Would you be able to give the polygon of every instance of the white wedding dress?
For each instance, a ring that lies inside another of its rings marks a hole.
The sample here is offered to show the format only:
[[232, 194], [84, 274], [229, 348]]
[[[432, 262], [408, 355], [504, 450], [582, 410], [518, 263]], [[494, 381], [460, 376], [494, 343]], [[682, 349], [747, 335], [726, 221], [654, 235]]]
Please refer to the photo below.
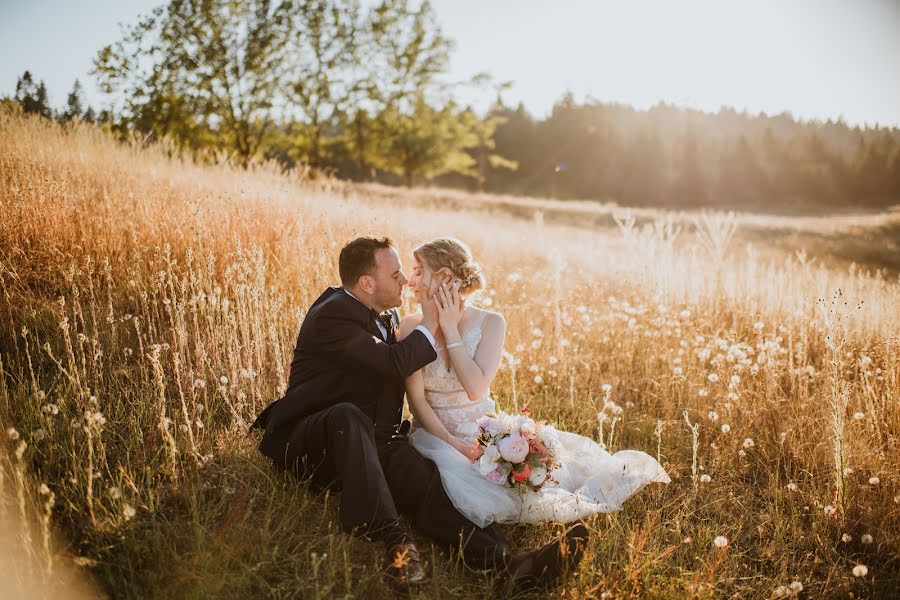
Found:
[[[537, 492], [529, 492], [522, 496], [508, 488], [494, 484], [480, 474], [476, 463], [472, 463], [456, 449], [430, 433], [414, 422], [410, 435], [410, 442], [420, 453], [437, 464], [445, 491], [457, 509], [480, 528], [492, 523], [534, 523], [544, 521], [571, 522], [597, 512], [613, 512], [621, 509], [624, 502], [649, 482], [669, 483], [670, 479], [657, 460], [642, 451], [624, 450], [611, 454], [589, 438], [559, 430], [547, 424], [542, 430], [542, 436], [552, 438], [557, 449], [556, 459], [561, 466], [550, 473], [553, 479]], [[477, 401], [470, 400], [458, 378], [439, 355], [438, 359], [424, 367], [425, 398], [451, 435], [472, 443], [479, 433], [475, 421], [486, 413], [495, 411], [495, 405], [489, 396]], [[482, 310], [461, 333], [467, 352], [473, 358], [481, 339], [485, 314]]]

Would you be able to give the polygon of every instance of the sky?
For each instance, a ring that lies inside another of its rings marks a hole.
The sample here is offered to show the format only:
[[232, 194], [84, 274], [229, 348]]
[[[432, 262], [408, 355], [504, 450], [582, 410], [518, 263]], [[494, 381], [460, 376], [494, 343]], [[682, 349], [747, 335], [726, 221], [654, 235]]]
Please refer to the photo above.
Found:
[[[777, 114], [786, 111], [801, 119], [843, 119], [850, 124], [900, 126], [900, 0], [431, 0], [444, 33], [455, 41], [449, 78], [462, 81], [481, 71], [513, 84], [502, 96], [507, 105], [521, 102], [537, 117], [545, 116], [567, 89], [577, 99], [627, 103], [643, 110], [661, 101], [715, 113], [723, 105], [754, 113]], [[133, 23], [137, 15], [158, 5], [161, 0], [0, 0], [0, 96], [13, 94], [17, 78], [26, 68], [47, 84], [52, 104], [61, 107], [76, 77], [81, 80], [90, 104], [98, 108], [104, 100], [88, 74], [95, 51], [119, 38], [118, 23]], [[482, 105], [487, 98], [467, 93], [462, 100]]]

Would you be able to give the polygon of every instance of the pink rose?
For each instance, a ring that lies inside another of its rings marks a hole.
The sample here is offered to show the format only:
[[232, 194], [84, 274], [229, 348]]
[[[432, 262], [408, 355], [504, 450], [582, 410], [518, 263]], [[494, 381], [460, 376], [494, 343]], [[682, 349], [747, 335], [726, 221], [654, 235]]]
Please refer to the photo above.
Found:
[[485, 476], [487, 480], [497, 485], [502, 485], [506, 483], [507, 477], [498, 469], [489, 473]]
[[529, 444], [528, 440], [520, 435], [511, 435], [504, 438], [499, 442], [498, 446], [502, 458], [512, 463], [520, 463], [525, 460], [529, 452]]

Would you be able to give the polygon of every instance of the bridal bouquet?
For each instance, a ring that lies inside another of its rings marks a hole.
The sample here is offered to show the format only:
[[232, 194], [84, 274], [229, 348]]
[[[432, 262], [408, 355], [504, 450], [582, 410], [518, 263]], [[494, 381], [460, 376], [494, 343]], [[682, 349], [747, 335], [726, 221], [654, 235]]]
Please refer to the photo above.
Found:
[[477, 442], [484, 447], [484, 451], [477, 464], [480, 473], [493, 483], [503, 486], [507, 486], [521, 493], [529, 490], [537, 491], [550, 480], [550, 472], [556, 465], [554, 457], [553, 443], [541, 435], [545, 421], [536, 422], [529, 416], [530, 412], [526, 407], [520, 415], [511, 415], [501, 411], [496, 414], [489, 413], [478, 419], [476, 423], [480, 431]]

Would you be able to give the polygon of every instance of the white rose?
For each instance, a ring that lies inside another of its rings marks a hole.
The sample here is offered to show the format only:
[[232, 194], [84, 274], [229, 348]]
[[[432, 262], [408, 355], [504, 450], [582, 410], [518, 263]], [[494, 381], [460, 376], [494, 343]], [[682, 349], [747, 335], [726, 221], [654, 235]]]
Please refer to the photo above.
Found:
[[548, 473], [545, 467], [540, 466], [538, 467], [532, 468], [529, 478], [530, 483], [536, 486], [540, 486], [547, 479]]
[[533, 420], [530, 419], [525, 422], [521, 424], [519, 428], [521, 435], [528, 439], [534, 439], [537, 435], [537, 427]]
[[485, 458], [490, 462], [495, 462], [499, 460], [501, 455], [499, 449], [494, 445], [488, 445], [484, 450], [483, 454], [481, 458], [483, 461]]
[[498, 464], [497, 460], [499, 457], [499, 450], [494, 446], [490, 446], [485, 449], [484, 454], [479, 458], [478, 467], [480, 473], [485, 476], [498, 468]]

